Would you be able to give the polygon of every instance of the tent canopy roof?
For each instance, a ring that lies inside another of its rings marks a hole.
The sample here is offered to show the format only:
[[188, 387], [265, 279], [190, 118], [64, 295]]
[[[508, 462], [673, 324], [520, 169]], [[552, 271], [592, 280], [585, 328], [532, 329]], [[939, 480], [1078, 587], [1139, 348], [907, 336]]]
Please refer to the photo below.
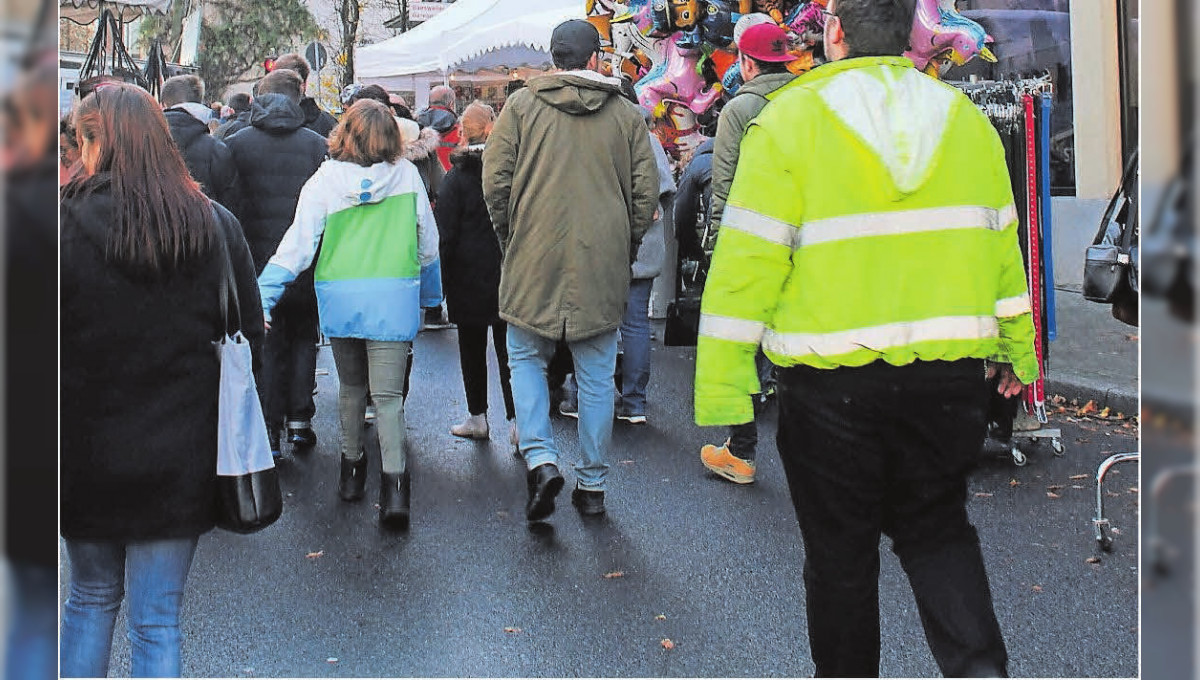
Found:
[[502, 55], [514, 61], [503, 66], [541, 66], [548, 60], [549, 36], [556, 25], [569, 18], [584, 18], [583, 0], [542, 0], [531, 10], [530, 4], [501, 0], [458, 0], [436, 16], [407, 33], [357, 50], [355, 68], [357, 76], [365, 80], [432, 72], [447, 73], [480, 55], [508, 48], [522, 47], [526, 50], [505, 50]]
[[97, 20], [103, 7], [107, 7], [113, 10], [114, 15], [124, 22], [128, 22], [145, 12], [157, 14], [164, 14], [168, 12], [175, 0], [59, 0], [60, 12], [60, 17], [84, 24], [90, 23]]

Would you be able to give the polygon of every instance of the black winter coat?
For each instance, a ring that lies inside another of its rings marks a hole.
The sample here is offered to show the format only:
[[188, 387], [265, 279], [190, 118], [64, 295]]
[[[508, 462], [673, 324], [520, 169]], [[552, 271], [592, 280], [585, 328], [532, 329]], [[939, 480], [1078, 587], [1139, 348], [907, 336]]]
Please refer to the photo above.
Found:
[[[242, 182], [244, 194], [243, 208], [238, 215], [253, 257], [256, 272], [260, 274], [275, 251], [294, 218], [301, 189], [323, 162], [327, 154], [327, 143], [324, 137], [304, 127], [304, 115], [296, 104], [279, 94], [265, 94], [254, 100], [250, 126], [226, 139]], [[279, 307], [316, 314], [316, 302], [311, 268], [299, 276], [280, 300]]]
[[327, 138], [338, 123], [337, 119], [331, 114], [320, 107], [312, 97], [304, 97], [299, 104], [304, 116], [304, 126]]
[[4, 404], [7, 421], [5, 436], [8, 454], [5, 458], [5, 544], [7, 557], [11, 562], [56, 568], [58, 553], [56, 499], [57, 462], [55, 433], [59, 427], [54, 407], [58, 389], [47, 368], [56, 365], [58, 297], [56, 276], [58, 243], [58, 160], [49, 155], [40, 163], [32, 167], [9, 170], [4, 205], [6, 239], [5, 254], [7, 341], [4, 364], [10, 392]]
[[452, 167], [442, 180], [434, 210], [440, 236], [440, 257], [444, 290], [446, 295], [449, 318], [454, 324], [487, 325], [499, 320], [499, 288], [501, 272], [501, 252], [498, 239], [490, 220], [482, 189], [482, 150], [468, 150], [458, 149], [451, 155]]
[[[219, 364], [214, 345], [224, 330], [219, 294], [225, 258], [220, 247], [160, 278], [136, 276], [106, 259], [105, 242], [112, 225], [114, 206], [107, 178], [95, 177], [96, 191], [88, 196], [65, 198], [61, 204], [60, 271], [61, 327], [61, 429], [60, 526], [63, 537], [86, 540], [166, 539], [198, 535], [214, 527]], [[249, 250], [234, 215], [217, 205], [219, 230], [230, 250], [244, 333], [254, 349], [260, 348], [264, 331], [258, 290]]]
[[679, 181], [674, 208], [674, 224], [680, 255], [695, 258], [702, 257], [702, 245], [700, 241], [700, 233], [711, 218], [711, 182], [713, 155], [713, 139], [703, 143], [696, 151]]
[[173, 139], [181, 152], [190, 173], [209, 197], [218, 202], [235, 214], [239, 212], [240, 190], [237, 172], [228, 149], [223, 142], [212, 137], [207, 126], [183, 109], [167, 109], [164, 113]]

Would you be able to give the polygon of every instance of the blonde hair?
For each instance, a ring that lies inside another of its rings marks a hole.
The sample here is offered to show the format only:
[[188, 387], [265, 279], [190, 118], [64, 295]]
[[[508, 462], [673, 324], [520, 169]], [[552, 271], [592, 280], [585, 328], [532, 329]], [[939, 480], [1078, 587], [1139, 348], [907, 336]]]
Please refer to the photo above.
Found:
[[494, 122], [496, 115], [492, 107], [480, 101], [474, 101], [462, 113], [460, 119], [462, 138], [469, 144], [479, 144], [485, 142], [490, 132], [490, 126]]

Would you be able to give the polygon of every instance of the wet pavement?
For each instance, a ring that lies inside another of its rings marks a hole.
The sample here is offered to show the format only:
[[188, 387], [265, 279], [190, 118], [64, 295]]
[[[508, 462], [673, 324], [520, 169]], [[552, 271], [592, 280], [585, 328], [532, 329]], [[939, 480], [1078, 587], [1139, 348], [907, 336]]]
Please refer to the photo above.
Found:
[[[588, 676], [780, 677], [812, 675], [803, 605], [799, 535], [774, 443], [775, 409], [768, 411], [760, 442], [758, 482], [745, 488], [716, 479], [699, 464], [698, 447], [722, 435], [691, 424], [692, 349], [655, 347], [648, 426], [615, 425], [607, 517], [584, 521], [568, 502], [576, 446], [575, 421], [555, 419], [568, 485], [548, 523], [530, 526], [524, 521], [525, 467], [509, 450], [496, 374], [492, 371], [492, 442], [458, 441], [447, 429], [466, 414], [453, 329], [420, 334], [407, 411], [413, 479], [412, 526], [406, 534], [381, 529], [377, 521], [378, 449], [372, 448], [366, 500], [348, 504], [337, 499], [336, 379], [328, 347], [319, 354], [318, 447], [308, 454], [287, 453], [279, 468], [286, 497], [284, 515], [275, 525], [250, 537], [215, 531], [202, 538], [188, 584], [184, 613], [184, 674], [209, 677]], [[1070, 409], [1053, 417], [1064, 429], [1065, 456], [1056, 458], [1047, 444], [1029, 448], [1029, 465], [1016, 468], [1008, 458], [987, 458], [971, 480], [970, 516], [978, 527], [1014, 677], [1130, 677], [1138, 675], [1138, 466], [1117, 467], [1106, 482], [1108, 514], [1117, 530], [1113, 554], [1098, 551], [1092, 535], [1096, 467], [1109, 453], [1136, 449], [1136, 430], [1116, 422], [1074, 417]], [[905, 576], [883, 541], [881, 599], [883, 676], [938, 677]], [[113, 675], [128, 673], [128, 644], [116, 640]]]

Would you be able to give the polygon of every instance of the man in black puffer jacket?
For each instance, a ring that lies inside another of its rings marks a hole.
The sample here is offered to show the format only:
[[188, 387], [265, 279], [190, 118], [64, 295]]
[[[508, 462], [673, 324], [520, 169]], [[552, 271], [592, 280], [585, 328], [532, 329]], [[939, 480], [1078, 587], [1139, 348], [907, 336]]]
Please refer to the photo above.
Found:
[[[305, 127], [305, 117], [300, 108], [301, 80], [293, 71], [276, 69], [259, 82], [248, 127], [230, 136], [226, 141], [243, 182], [246, 199], [238, 216], [250, 247], [256, 270], [260, 274], [292, 222], [301, 190], [327, 156], [326, 138]], [[314, 394], [318, 322], [312, 270], [308, 269], [291, 284], [276, 307], [265, 345], [261, 391], [273, 452], [279, 452], [280, 433], [286, 426], [289, 442], [301, 449], [311, 448], [317, 441], [310, 422], [315, 413]]]
[[208, 196], [236, 214], [240, 197], [240, 186], [237, 172], [228, 149], [223, 142], [211, 137], [207, 124], [211, 116], [211, 109], [201, 103], [204, 96], [204, 83], [199, 77], [192, 75], [179, 75], [164, 81], [159, 99], [173, 139], [180, 150], [190, 173]]
[[334, 116], [321, 108], [313, 98], [306, 95], [307, 82], [311, 71], [310, 66], [305, 58], [297, 53], [288, 53], [276, 59], [274, 70], [280, 70], [285, 69], [294, 71], [300, 78], [302, 85], [299, 106], [304, 115], [304, 125], [314, 131], [327, 138], [338, 122]]

